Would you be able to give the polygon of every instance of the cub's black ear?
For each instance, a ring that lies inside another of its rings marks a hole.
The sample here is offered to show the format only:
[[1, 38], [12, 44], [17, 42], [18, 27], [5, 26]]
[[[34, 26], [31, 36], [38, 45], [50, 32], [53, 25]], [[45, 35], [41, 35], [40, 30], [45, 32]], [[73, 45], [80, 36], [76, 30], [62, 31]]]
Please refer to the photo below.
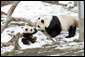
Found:
[[44, 20], [41, 20], [41, 23], [44, 23]]
[[38, 21], [40, 18], [39, 16]]

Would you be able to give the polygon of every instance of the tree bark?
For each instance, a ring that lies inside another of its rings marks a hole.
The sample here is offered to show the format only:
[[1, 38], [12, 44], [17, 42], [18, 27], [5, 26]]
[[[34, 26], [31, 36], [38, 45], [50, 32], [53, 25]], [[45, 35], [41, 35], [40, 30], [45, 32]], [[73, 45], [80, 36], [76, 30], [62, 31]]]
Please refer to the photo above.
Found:
[[77, 40], [84, 42], [84, 1], [78, 1], [78, 5], [79, 13], [78, 13], [80, 21], [80, 32], [79, 39]]

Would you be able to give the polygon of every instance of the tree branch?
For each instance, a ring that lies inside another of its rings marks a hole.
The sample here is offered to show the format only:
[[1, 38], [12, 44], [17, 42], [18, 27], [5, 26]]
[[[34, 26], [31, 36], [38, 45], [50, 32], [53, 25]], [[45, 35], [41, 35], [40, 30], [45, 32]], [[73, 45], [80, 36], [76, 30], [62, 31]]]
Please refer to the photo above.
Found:
[[14, 10], [20, 1], [14, 1], [13, 5], [12, 5], [7, 14], [7, 18], [6, 22], [2, 28], [1, 29], [1, 34], [3, 32], [8, 25], [10, 21], [11, 17], [12, 14]]
[[7, 13], [6, 13], [2, 11], [1, 10], [1, 15], [4, 15], [2, 14], [7, 15]]
[[34, 26], [35, 28], [36, 24], [34, 23], [33, 23], [29, 20], [25, 18], [16, 18], [12, 17], [10, 21], [17, 21], [15, 22], [22, 21], [27, 23], [31, 26]]
[[[36, 27], [36, 23], [32, 23], [31, 21], [24, 18], [16, 18], [12, 17], [11, 21], [17, 21], [15, 22], [22, 21], [27, 23], [31, 26], [32, 26]], [[40, 31], [48, 37], [48, 38], [54, 42], [54, 41], [50, 35], [45, 31]]]
[[12, 45], [15, 46], [15, 49], [20, 49], [20, 47], [18, 43], [18, 41], [22, 34], [18, 33], [14, 36], [13, 37], [9, 42], [3, 42], [1, 43], [3, 47], [4, 46], [8, 46]]

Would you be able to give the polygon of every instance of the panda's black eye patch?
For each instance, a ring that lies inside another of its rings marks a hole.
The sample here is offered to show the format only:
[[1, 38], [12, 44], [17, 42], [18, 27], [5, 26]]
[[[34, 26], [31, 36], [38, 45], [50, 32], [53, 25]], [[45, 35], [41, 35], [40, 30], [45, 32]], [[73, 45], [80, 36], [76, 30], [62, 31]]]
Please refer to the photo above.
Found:
[[39, 28], [40, 28], [39, 24], [38, 27]]
[[38, 21], [40, 18], [39, 16]]
[[32, 32], [32, 29], [31, 30]]
[[44, 23], [44, 20], [41, 20], [41, 23]]

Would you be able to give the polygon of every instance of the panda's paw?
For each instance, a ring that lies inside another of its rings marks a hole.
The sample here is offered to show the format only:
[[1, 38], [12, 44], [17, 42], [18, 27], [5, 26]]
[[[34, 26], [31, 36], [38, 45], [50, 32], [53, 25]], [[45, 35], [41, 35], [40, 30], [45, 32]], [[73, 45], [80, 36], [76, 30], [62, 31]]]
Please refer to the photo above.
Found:
[[33, 43], [35, 43], [37, 38], [38, 37], [33, 37], [32, 42]]
[[66, 38], [71, 38], [71, 36], [66, 36]]
[[38, 38], [36, 37], [32, 38], [36, 40]]
[[45, 39], [49, 40], [51, 39], [47, 38]]

